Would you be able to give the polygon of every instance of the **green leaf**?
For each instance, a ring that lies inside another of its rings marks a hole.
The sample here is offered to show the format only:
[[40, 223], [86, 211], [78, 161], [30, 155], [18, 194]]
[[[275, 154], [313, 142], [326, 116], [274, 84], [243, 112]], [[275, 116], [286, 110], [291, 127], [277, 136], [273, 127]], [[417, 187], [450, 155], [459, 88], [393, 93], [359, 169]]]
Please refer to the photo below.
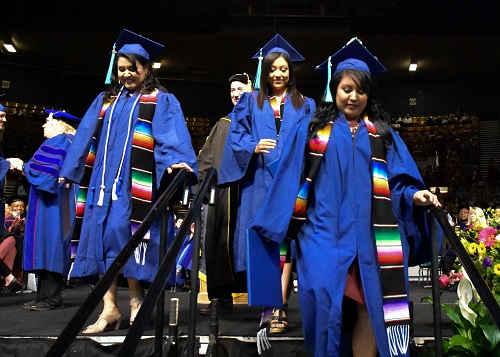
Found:
[[452, 348], [456, 346], [460, 346], [466, 349], [471, 350], [473, 349], [469, 348], [469, 347], [473, 345], [473, 341], [463, 336], [459, 335], [455, 335], [451, 337], [450, 340], [449, 348]]
[[499, 344], [500, 340], [500, 332], [498, 328], [494, 325], [480, 325], [481, 328], [487, 340], [491, 343], [491, 347], [490, 350], [492, 350]]
[[458, 313], [453, 309], [449, 306], [447, 304], [441, 303], [441, 306], [442, 308], [451, 320], [454, 323], [458, 325], [463, 326], [462, 320], [461, 319], [462, 315]]

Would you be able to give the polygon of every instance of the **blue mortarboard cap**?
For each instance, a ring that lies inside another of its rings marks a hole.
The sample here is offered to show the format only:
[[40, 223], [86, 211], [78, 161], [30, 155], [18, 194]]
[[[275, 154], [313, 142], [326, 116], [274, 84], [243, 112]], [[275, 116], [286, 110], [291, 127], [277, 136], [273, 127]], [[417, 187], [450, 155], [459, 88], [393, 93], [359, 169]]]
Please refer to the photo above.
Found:
[[111, 76], [112, 68], [116, 54], [122, 53], [127, 54], [134, 54], [139, 55], [150, 61], [161, 52], [164, 47], [163, 45], [124, 28], [116, 41], [113, 47], [109, 68], [105, 83], [110, 85], [111, 81]]
[[73, 125], [78, 123], [82, 120], [68, 113], [63, 111], [53, 110], [46, 109], [45, 111], [48, 115], [52, 114], [52, 118], [61, 120]]
[[149, 61], [161, 52], [164, 47], [163, 45], [126, 29], [123, 29], [119, 37], [116, 42], [117, 53], [138, 54], [145, 58]]
[[326, 96], [325, 101], [330, 102], [333, 100], [332, 99], [329, 86], [331, 77], [331, 69], [335, 68], [335, 73], [348, 69], [354, 69], [363, 71], [371, 74], [385, 72], [386, 68], [379, 62], [377, 58], [370, 53], [358, 38], [354, 37], [341, 49], [321, 64], [316, 66], [315, 70], [325, 71], [327, 73], [328, 79], [327, 87], [325, 92]]
[[283, 37], [277, 34], [253, 56], [252, 59], [259, 59], [261, 56], [264, 57], [269, 53], [274, 52], [282, 52], [288, 54], [293, 62], [301, 62], [305, 58], [291, 46]]
[[[0, 111], [6, 112], [6, 110], [4, 106], [0, 103]], [[0, 97], [4, 96], [6, 94], [0, 94]]]
[[256, 75], [255, 77], [254, 88], [259, 89], [260, 76], [261, 72], [261, 67], [263, 58], [268, 54], [274, 52], [279, 52], [286, 53], [290, 58], [293, 63], [296, 63], [304, 60], [304, 57], [289, 44], [283, 37], [278, 34], [276, 34], [273, 38], [256, 53], [251, 59], [258, 59], [259, 63]]

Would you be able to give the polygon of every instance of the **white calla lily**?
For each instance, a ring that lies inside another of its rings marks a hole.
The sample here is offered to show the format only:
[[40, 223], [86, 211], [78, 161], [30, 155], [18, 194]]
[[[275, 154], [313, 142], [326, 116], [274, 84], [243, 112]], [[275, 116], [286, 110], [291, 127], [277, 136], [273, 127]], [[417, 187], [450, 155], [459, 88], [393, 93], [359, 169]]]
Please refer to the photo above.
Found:
[[477, 314], [467, 306], [472, 299], [475, 294], [477, 298], [477, 292], [473, 286], [465, 270], [466, 269], [462, 269], [463, 273], [463, 277], [459, 283], [457, 290], [457, 294], [459, 298], [459, 305], [462, 315], [474, 326], [476, 326], [476, 322]]

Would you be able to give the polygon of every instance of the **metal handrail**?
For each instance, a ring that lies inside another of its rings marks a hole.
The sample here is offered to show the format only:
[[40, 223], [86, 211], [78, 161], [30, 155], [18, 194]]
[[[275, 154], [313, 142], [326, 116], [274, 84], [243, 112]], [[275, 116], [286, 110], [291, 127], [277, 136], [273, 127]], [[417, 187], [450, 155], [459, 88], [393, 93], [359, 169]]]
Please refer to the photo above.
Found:
[[176, 175], [165, 191], [154, 204], [151, 209], [125, 246], [115, 259], [106, 272], [73, 317], [46, 354], [47, 357], [56, 357], [61, 356], [66, 352], [77, 335], [91, 314], [95, 309], [112, 284], [115, 279], [140, 243], [154, 221], [160, 214], [177, 191], [188, 175], [187, 171], [181, 170]]

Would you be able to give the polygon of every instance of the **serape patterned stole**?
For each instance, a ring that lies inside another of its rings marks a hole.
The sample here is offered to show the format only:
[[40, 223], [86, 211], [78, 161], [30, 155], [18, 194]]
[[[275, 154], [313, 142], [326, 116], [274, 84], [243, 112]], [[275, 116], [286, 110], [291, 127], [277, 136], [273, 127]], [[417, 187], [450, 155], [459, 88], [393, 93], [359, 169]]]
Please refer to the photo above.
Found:
[[373, 190], [372, 215], [377, 253], [380, 266], [381, 273], [383, 300], [383, 310], [391, 356], [397, 356], [406, 354], [409, 346], [409, 324], [410, 320], [408, 299], [406, 288], [402, 246], [399, 228], [392, 209], [388, 180], [385, 143], [377, 132], [373, 123], [365, 116], [364, 121], [368, 130], [372, 156], [372, 172]]
[[302, 225], [306, 221], [307, 199], [309, 190], [318, 171], [332, 131], [333, 125], [333, 121], [331, 121], [317, 132], [317, 136], [309, 140], [309, 154], [306, 160], [307, 164], [305, 180], [300, 188], [295, 204], [291, 220], [289, 226], [287, 234], [287, 239], [295, 239]]
[[[136, 231], [140, 224], [151, 208], [152, 197], [153, 177], [155, 165], [153, 152], [154, 150], [154, 141], [152, 133], [152, 121], [156, 107], [158, 90], [148, 95], [141, 95], [139, 102], [139, 108], [138, 119], [132, 137], [131, 164], [132, 209], [131, 218], [131, 224], [132, 234]], [[89, 184], [92, 173], [97, 147], [98, 138], [101, 131], [104, 115], [106, 111], [113, 102], [103, 104], [85, 164], [85, 168], [83, 177], [80, 183], [80, 188], [78, 193], [75, 223], [73, 231], [73, 239], [78, 241], [86, 205], [93, 205], [94, 195], [94, 187], [89, 193]], [[121, 197], [121, 184], [122, 180], [119, 176], [116, 188], [116, 193], [117, 197]], [[149, 239], [149, 232], [144, 236], [144, 241]]]
[[[131, 219], [132, 233], [134, 233], [145, 218], [151, 207], [152, 198], [153, 176], [155, 167], [154, 154], [154, 141], [152, 131], [152, 120], [155, 112], [157, 100], [157, 90], [153, 93], [148, 95], [142, 95], [139, 104], [139, 117], [134, 132], [132, 140], [131, 168], [132, 172], [131, 176], [132, 182], [132, 210]], [[149, 240], [149, 231], [144, 238]]]

